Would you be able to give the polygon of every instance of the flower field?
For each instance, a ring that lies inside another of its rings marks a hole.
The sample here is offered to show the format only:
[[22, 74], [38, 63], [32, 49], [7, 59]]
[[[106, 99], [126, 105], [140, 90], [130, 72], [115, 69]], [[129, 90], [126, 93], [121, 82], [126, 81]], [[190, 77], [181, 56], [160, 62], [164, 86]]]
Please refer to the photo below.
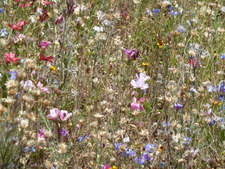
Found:
[[225, 3], [221, 0], [184, 1], [180, 0], [82, 0], [0, 0], [0, 45], [1, 49], [0, 72], [0, 169], [28, 169], [32, 168], [55, 169], [171, 169], [220, 169], [225, 168], [225, 16]]

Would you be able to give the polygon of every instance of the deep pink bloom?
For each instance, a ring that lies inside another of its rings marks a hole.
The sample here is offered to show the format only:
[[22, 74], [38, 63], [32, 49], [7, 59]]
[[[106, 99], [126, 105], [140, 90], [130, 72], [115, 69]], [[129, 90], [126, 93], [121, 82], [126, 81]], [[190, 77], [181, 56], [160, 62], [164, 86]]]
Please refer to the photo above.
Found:
[[61, 15], [60, 15], [55, 22], [55, 24], [60, 24], [64, 19], [65, 18]]
[[17, 63], [17, 62], [19, 59], [15, 57], [15, 53], [10, 53], [12, 52], [8, 53], [3, 54], [6, 56], [5, 59], [6, 62], [10, 62]]
[[53, 2], [43, 1], [43, 3], [44, 5], [53, 4]]
[[132, 101], [130, 108], [132, 110], [136, 110], [145, 111], [144, 107], [139, 103], [138, 104], [135, 97], [133, 97], [132, 99], [133, 103]]
[[39, 47], [43, 50], [45, 50], [51, 43], [52, 42], [46, 41], [42, 41], [39, 43]]
[[108, 165], [103, 165], [105, 166], [101, 169], [110, 169], [112, 167]]
[[9, 27], [15, 30], [21, 30], [25, 24], [29, 23], [21, 20], [18, 21], [18, 22], [13, 25], [9, 24], [8, 25]]
[[59, 114], [60, 112], [61, 111], [56, 108], [54, 108], [50, 110], [50, 114], [46, 116], [48, 119], [53, 120], [58, 120]]
[[133, 58], [131, 59], [136, 60], [139, 56], [139, 51], [136, 49], [130, 50], [123, 48], [122, 49], [127, 56], [129, 58]]
[[61, 110], [59, 114], [59, 116], [62, 121], [66, 121], [68, 118], [72, 116], [72, 113], [67, 113], [69, 112], [65, 110]]

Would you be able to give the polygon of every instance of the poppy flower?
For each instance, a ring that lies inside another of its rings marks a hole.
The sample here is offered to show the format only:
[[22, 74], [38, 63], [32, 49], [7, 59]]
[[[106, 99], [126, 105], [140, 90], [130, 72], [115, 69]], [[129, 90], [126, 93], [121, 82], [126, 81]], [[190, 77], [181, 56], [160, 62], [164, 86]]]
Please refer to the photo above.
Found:
[[21, 30], [25, 24], [29, 23], [21, 20], [18, 21], [18, 22], [13, 25], [9, 24], [7, 25], [14, 30]]
[[17, 62], [19, 59], [15, 57], [15, 53], [13, 53], [9, 52], [11, 53], [5, 53], [4, 55], [6, 56], [5, 60], [6, 62], [10, 62], [17, 63]]
[[40, 60], [41, 60], [53, 63], [52, 58], [53, 60], [53, 56], [51, 56], [45, 57], [44, 54], [40, 54]]

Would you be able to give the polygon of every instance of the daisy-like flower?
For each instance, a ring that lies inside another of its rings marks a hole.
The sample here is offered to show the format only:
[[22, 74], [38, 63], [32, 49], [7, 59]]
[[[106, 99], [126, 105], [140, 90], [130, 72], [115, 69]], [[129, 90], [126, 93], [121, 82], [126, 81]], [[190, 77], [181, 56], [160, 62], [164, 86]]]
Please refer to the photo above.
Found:
[[17, 62], [19, 59], [15, 57], [15, 53], [10, 53], [12, 52], [8, 53], [3, 54], [6, 56], [5, 59], [6, 62], [10, 62], [17, 63]]
[[136, 74], [137, 79], [136, 77], [136, 80], [132, 80], [131, 83], [131, 85], [135, 88], [141, 88], [139, 89], [144, 90], [148, 88], [149, 87], [147, 83], [144, 82], [150, 78], [149, 76], [145, 76], [147, 75], [143, 73], [138, 74], [140, 75]]

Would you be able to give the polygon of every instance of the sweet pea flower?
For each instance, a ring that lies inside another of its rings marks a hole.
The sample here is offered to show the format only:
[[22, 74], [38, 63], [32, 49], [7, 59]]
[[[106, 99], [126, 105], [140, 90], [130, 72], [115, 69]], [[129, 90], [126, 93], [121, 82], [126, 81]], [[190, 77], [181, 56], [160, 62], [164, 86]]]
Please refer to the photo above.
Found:
[[48, 119], [53, 120], [58, 120], [59, 114], [60, 112], [61, 111], [56, 108], [54, 108], [50, 110], [50, 114], [46, 116]]
[[46, 41], [42, 41], [39, 43], [39, 47], [43, 50], [45, 50], [51, 43], [52, 42]]
[[141, 88], [139, 89], [144, 90], [148, 88], [149, 87], [147, 83], [144, 82], [150, 78], [149, 76], [145, 76], [147, 75], [143, 73], [140, 73], [138, 77], [138, 74], [136, 74], [136, 78], [137, 76], [136, 80], [132, 80], [131, 83], [131, 85], [135, 88]]
[[136, 60], [139, 56], [139, 51], [136, 49], [130, 50], [123, 48], [122, 49], [127, 56], [129, 58], [133, 58], [131, 59]]
[[65, 121], [70, 117], [72, 116], [72, 113], [67, 113], [69, 112], [65, 110], [61, 110], [59, 113], [59, 116], [60, 120]]
[[40, 90], [41, 88], [42, 93], [50, 93], [48, 89], [45, 87], [42, 86], [44, 85], [40, 82], [38, 82], [37, 86]]
[[139, 103], [138, 104], [136, 100], [137, 100], [134, 96], [132, 99], [133, 103], [132, 101], [130, 108], [132, 110], [136, 110], [145, 111], [144, 107]]

